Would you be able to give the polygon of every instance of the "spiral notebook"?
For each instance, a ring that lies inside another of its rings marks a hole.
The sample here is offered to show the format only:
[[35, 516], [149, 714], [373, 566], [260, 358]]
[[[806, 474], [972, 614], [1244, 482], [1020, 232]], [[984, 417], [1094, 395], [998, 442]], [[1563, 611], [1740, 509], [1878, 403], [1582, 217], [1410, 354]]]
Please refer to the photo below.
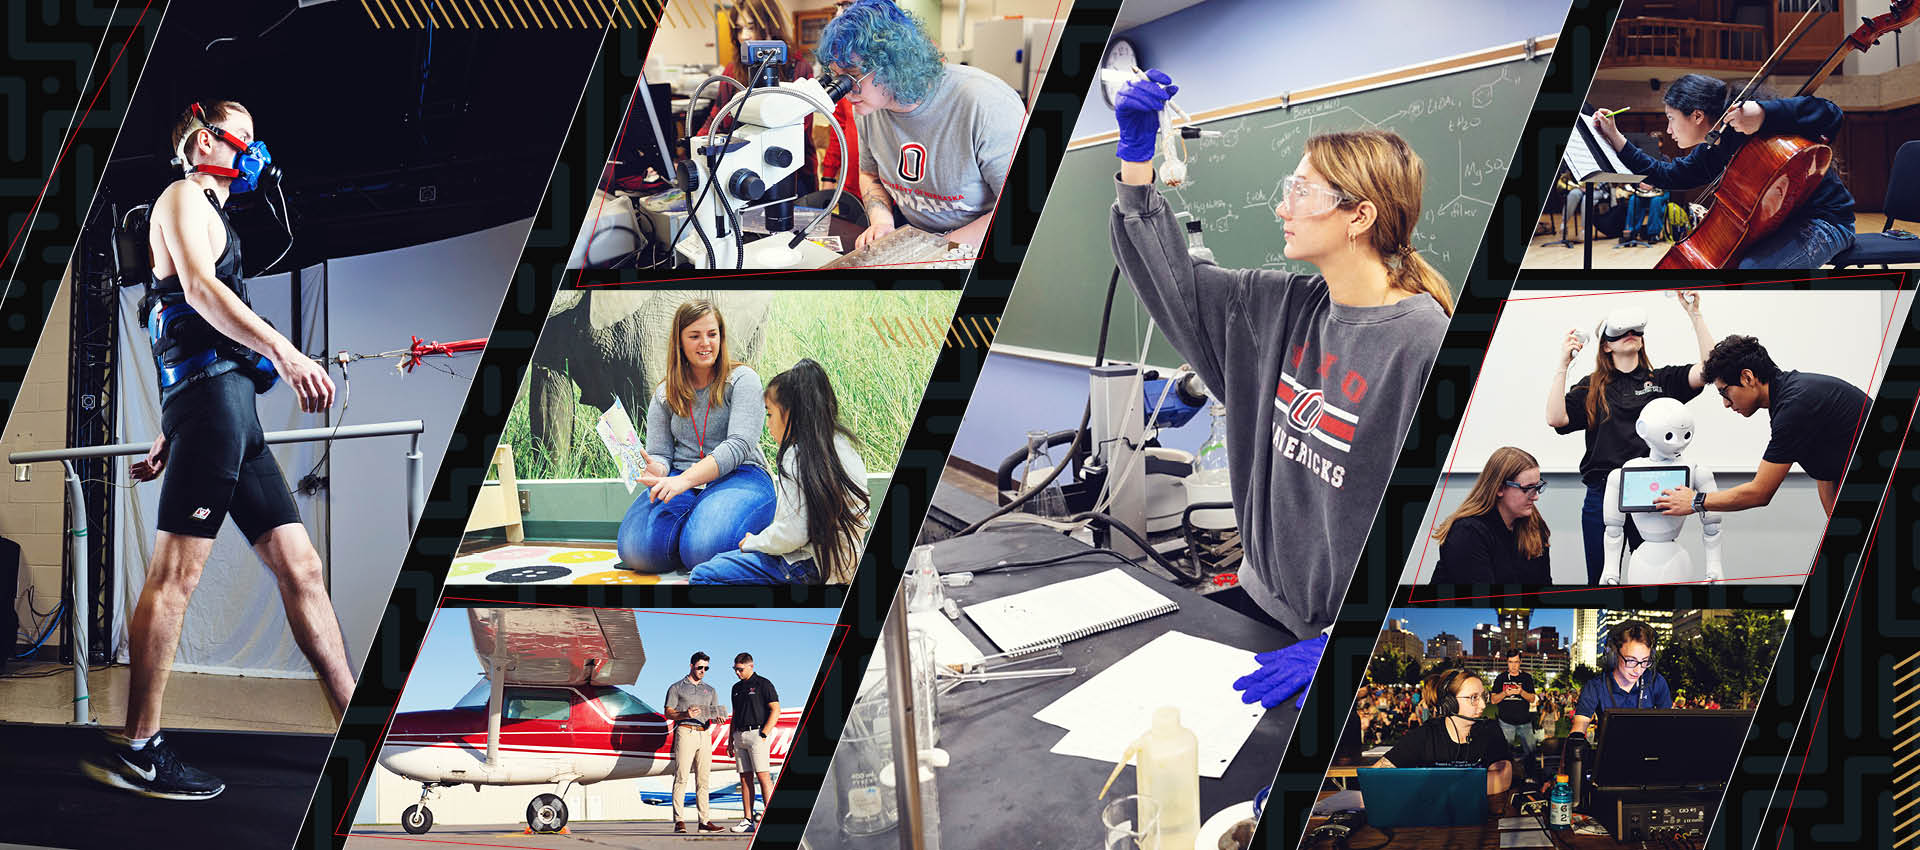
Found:
[[1179, 605], [1116, 567], [1101, 573], [1065, 581], [964, 607], [965, 614], [1001, 649], [1009, 652], [1052, 643], [1064, 643], [1179, 610]]

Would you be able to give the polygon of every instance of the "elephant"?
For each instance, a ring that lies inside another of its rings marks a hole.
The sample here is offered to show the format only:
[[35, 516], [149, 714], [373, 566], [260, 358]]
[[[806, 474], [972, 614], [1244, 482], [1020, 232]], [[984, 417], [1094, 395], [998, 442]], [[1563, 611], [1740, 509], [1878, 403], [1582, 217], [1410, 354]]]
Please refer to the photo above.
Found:
[[675, 310], [685, 301], [703, 298], [713, 301], [724, 316], [729, 353], [735, 361], [748, 361], [759, 353], [773, 296], [769, 291], [641, 290], [581, 292], [576, 290], [558, 292], [532, 359], [529, 395], [530, 426], [535, 447], [556, 458], [570, 456], [576, 402], [605, 411], [618, 399], [637, 426], [642, 423], [653, 389], [664, 380], [666, 348]]

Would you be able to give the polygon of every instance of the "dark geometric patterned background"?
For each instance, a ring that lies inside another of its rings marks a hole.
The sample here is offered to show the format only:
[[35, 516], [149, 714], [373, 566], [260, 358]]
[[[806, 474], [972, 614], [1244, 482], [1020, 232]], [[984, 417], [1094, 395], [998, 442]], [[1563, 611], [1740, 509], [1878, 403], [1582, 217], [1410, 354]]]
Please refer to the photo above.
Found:
[[[1920, 451], [1901, 452], [1920, 393], [1920, 322], [1908, 321], [1806, 592], [1653, 589], [1514, 600], [1524, 603], [1795, 607], [1796, 615], [1710, 845], [1717, 847], [1887, 846], [1895, 822], [1893, 776], [1893, 668], [1920, 637], [1920, 594], [1914, 573], [1920, 527]], [[440, 594], [440, 581], [559, 280], [604, 285], [618, 280], [563, 272], [577, 214], [630, 99], [651, 32], [615, 27], [605, 38], [472, 389], [350, 711], [294, 847], [339, 847], [336, 825], [357, 803], [358, 784]], [[1374, 528], [1327, 658], [1278, 778], [1272, 813], [1256, 847], [1293, 847], [1379, 623], [1398, 597], [1394, 583], [1423, 515], [1557, 156], [1608, 32], [1613, 3], [1575, 3], [1488, 234]], [[99, 176], [167, 3], [22, 2], [6, 6], [8, 66], [0, 82], [6, 128], [6, 277], [13, 281], [0, 305], [0, 421], [9, 411]], [[836, 605], [845, 594], [844, 639], [824, 663], [808, 724], [796, 742], [758, 847], [794, 846], [874, 640], [975, 380], [983, 352], [971, 345], [943, 349], [878, 523], [861, 580], [847, 590], [766, 590], [746, 595], [676, 588], [541, 592], [540, 602], [621, 606]], [[1034, 110], [989, 243], [962, 295], [960, 316], [996, 318], [1005, 302], [1119, 0], [1080, 0], [1073, 10]], [[958, 287], [960, 273], [851, 273], [716, 282], [712, 285], [750, 287]], [[1703, 282], [1649, 275], [1626, 280], [1527, 280], [1523, 286], [1641, 288]], [[69, 121], [92, 104], [63, 157]], [[487, 594], [501, 600], [533, 598], [522, 590]], [[44, 183], [40, 216], [26, 223]]]

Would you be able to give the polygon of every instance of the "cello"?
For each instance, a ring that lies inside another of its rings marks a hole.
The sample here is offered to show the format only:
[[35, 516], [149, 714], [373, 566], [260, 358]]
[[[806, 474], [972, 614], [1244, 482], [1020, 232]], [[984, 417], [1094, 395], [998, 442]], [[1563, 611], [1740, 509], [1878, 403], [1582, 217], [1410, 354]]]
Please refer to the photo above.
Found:
[[[1708, 193], [1715, 201], [1692, 233], [1673, 246], [1656, 265], [1655, 269], [1720, 269], [1734, 264], [1750, 245], [1779, 229], [1822, 179], [1832, 160], [1833, 150], [1825, 141], [1782, 135], [1751, 138], [1737, 151]], [[1834, 72], [1852, 49], [1865, 52], [1887, 33], [1894, 32], [1920, 18], [1920, 0], [1893, 0], [1889, 12], [1867, 19], [1837, 46], [1822, 65], [1796, 92], [1796, 96], [1808, 96]], [[1799, 36], [1795, 35], [1820, 5], [1813, 5], [1732, 103], [1737, 106]], [[1708, 137], [1706, 144], [1718, 144], [1720, 131], [1728, 123], [1724, 114]]]

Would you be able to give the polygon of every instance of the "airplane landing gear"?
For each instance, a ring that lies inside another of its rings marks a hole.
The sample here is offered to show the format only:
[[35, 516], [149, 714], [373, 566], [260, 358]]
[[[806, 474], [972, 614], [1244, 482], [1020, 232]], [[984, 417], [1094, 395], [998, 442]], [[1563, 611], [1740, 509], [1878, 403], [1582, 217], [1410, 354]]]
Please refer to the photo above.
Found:
[[404, 810], [401, 821], [406, 832], [415, 835], [423, 834], [429, 831], [433, 824], [433, 815], [425, 803], [438, 794], [437, 789], [433, 783], [422, 783], [420, 802]]
[[526, 812], [526, 818], [529, 829], [535, 833], [551, 833], [558, 832], [564, 828], [568, 819], [568, 812], [566, 804], [562, 798], [550, 793], [536, 796], [530, 803]]
[[403, 828], [410, 834], [417, 835], [426, 833], [431, 829], [433, 822], [432, 812], [425, 806], [416, 804], [408, 807], [403, 813], [402, 820]]

